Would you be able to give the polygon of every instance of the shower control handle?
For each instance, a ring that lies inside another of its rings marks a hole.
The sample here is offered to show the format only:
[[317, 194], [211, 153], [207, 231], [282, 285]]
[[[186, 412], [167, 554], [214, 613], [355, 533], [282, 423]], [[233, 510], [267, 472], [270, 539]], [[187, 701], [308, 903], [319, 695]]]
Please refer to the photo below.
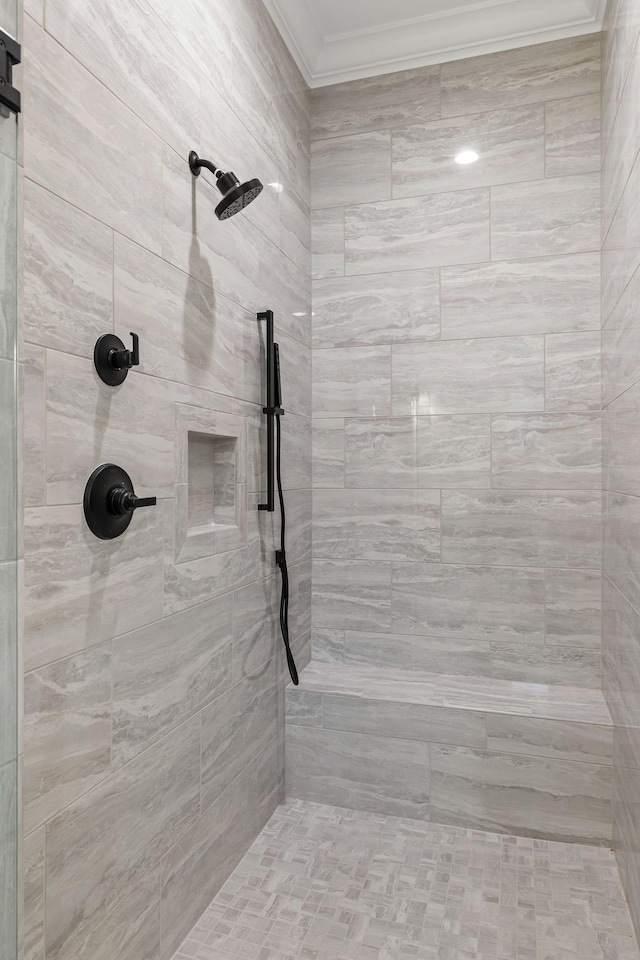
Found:
[[136, 509], [141, 507], [154, 506], [157, 504], [157, 497], [141, 498], [137, 497], [133, 492], [120, 485], [111, 488], [107, 496], [107, 508], [112, 515], [124, 516]]
[[139, 365], [139, 336], [131, 331], [132, 343], [132, 349], [127, 349], [121, 339], [113, 334], [105, 334], [99, 337], [94, 348], [94, 365], [101, 380], [111, 386], [118, 386], [123, 383], [132, 367]]
[[113, 348], [109, 354], [109, 364], [113, 369], [118, 370], [125, 368], [129, 369], [135, 366], [139, 365], [139, 336], [131, 331], [132, 342], [133, 346], [132, 350], [124, 349], [117, 350]]
[[110, 540], [123, 534], [132, 521], [135, 511], [140, 507], [156, 506], [157, 497], [140, 498], [135, 495], [132, 481], [128, 473], [119, 466], [112, 463], [105, 463], [95, 469], [88, 480], [84, 495], [84, 514], [88, 527], [95, 536], [104, 540]]

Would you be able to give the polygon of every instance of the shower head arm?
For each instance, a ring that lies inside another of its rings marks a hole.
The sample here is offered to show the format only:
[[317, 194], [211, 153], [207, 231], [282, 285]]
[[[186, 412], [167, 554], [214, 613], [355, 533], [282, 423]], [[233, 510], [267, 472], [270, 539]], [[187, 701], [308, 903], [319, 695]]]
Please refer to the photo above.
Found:
[[189, 155], [189, 166], [193, 175], [196, 176], [200, 176], [201, 168], [205, 168], [215, 175], [217, 173], [218, 177], [220, 176], [219, 169], [210, 161], [200, 158], [195, 151], [191, 151]]

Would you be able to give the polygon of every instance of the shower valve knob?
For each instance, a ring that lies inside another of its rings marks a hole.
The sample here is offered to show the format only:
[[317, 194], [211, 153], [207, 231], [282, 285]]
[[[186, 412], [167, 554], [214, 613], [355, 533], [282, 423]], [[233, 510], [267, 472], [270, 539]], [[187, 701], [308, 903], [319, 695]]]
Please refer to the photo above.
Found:
[[94, 350], [94, 363], [97, 373], [104, 382], [112, 386], [120, 385], [126, 378], [130, 369], [134, 366], [139, 365], [139, 337], [131, 331], [132, 343], [132, 350], [127, 349], [120, 338], [112, 334], [106, 334], [98, 338]]
[[128, 527], [137, 508], [157, 505], [157, 497], [140, 498], [135, 495], [131, 478], [120, 466], [107, 462], [94, 470], [87, 483], [84, 495], [84, 513], [87, 524], [96, 537], [107, 540], [120, 536]]

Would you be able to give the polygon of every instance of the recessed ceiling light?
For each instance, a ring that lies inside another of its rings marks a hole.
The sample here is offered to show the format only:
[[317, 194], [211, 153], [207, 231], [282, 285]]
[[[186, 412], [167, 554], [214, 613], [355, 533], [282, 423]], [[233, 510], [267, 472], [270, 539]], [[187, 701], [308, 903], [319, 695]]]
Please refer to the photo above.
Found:
[[479, 155], [475, 150], [467, 149], [460, 152], [455, 158], [455, 162], [461, 165], [465, 165], [470, 164], [475, 162], [479, 159]]

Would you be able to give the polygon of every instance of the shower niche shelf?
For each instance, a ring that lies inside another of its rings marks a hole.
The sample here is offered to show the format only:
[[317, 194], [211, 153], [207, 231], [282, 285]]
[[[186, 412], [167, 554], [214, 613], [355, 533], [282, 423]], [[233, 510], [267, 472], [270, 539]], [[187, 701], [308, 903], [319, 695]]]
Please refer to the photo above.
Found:
[[243, 418], [195, 407], [178, 404], [177, 409], [177, 471], [175, 531], [175, 560], [179, 562], [196, 559], [239, 548], [247, 543], [247, 468], [246, 422]]

